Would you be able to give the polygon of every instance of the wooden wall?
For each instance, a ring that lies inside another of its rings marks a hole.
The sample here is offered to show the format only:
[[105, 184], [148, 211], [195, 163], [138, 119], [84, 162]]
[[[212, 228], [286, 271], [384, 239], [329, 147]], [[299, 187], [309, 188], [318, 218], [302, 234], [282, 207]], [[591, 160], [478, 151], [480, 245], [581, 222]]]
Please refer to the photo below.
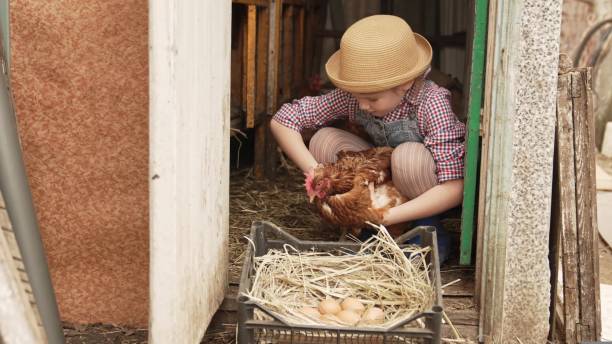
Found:
[[22, 0], [10, 2], [12, 71], [12, 86], [27, 169], [61, 315], [64, 321], [86, 323], [101, 322], [143, 326], [147, 324], [148, 314], [148, 101], [147, 0], [75, 0], [53, 1]]
[[150, 15], [150, 119], [151, 255], [151, 298], [150, 343], [198, 343], [213, 315], [223, 299], [227, 281], [229, 221], [229, 172], [231, 0], [170, 0], [151, 2]]

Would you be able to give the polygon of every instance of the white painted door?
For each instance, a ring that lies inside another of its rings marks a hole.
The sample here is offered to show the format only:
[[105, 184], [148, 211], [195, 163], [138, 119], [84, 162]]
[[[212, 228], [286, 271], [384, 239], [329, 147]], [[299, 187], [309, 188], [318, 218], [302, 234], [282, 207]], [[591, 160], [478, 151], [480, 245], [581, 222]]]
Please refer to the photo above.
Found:
[[150, 343], [198, 343], [213, 315], [222, 301], [227, 280], [229, 189], [229, 124], [231, 0], [160, 0], [149, 2], [150, 81], [150, 270]]

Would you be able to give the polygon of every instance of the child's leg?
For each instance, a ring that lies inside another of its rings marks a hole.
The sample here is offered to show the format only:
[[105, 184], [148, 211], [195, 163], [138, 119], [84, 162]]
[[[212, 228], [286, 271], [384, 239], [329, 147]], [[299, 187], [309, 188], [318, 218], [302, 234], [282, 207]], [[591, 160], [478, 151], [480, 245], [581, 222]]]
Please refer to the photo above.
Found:
[[342, 150], [349, 151], [360, 151], [372, 148], [371, 144], [359, 137], [353, 134], [343, 130], [331, 127], [327, 127], [319, 130], [314, 134], [310, 141], [309, 148], [310, 152], [319, 163], [324, 163], [335, 162], [337, 159], [337, 153]]
[[414, 199], [437, 184], [436, 167], [432, 156], [430, 152], [422, 143], [414, 142], [405, 142], [394, 149], [391, 159], [393, 182], [400, 192], [410, 199]]
[[[407, 142], [398, 146], [392, 153], [392, 173], [395, 186], [406, 196], [410, 199], [414, 199], [437, 184], [436, 167], [432, 156], [430, 152], [423, 144], [414, 142]], [[414, 226], [431, 226], [435, 227], [437, 232], [440, 262], [444, 262], [448, 256], [450, 248], [450, 237], [441, 224], [439, 214], [414, 221]], [[420, 243], [420, 238], [418, 237], [409, 242], [416, 244]]]

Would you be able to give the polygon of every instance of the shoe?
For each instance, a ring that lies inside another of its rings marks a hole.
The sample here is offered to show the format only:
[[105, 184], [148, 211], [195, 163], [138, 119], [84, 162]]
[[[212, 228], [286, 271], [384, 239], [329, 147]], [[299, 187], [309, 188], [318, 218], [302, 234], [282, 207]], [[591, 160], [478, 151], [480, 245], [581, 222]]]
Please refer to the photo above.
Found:
[[[440, 220], [439, 216], [433, 216], [425, 218], [414, 221], [414, 226], [432, 226], [436, 228], [438, 251], [439, 260], [441, 265], [449, 258], [451, 246], [451, 237], [449, 233], [445, 230]], [[407, 244], [420, 245], [421, 241], [420, 235], [406, 241]]]
[[362, 242], [364, 242], [371, 238], [372, 236], [376, 234], [376, 230], [375, 230], [371, 228], [362, 228], [357, 238]]

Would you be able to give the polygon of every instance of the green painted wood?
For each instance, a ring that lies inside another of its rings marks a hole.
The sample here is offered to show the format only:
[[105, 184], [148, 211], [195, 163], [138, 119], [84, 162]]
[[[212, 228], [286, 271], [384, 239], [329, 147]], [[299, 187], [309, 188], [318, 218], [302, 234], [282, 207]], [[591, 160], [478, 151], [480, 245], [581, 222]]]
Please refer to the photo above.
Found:
[[0, 0], [0, 29], [2, 33], [3, 50], [5, 54], [7, 62], [7, 67], [10, 66], [9, 39], [9, 0]]
[[483, 76], [485, 60], [487, 20], [488, 14], [488, 0], [474, 0], [474, 21], [470, 69], [467, 132], [464, 178], [464, 190], [462, 220], [460, 254], [460, 265], [470, 265], [473, 246], [473, 238], [475, 227], [476, 192], [478, 183], [478, 176], [480, 137], [480, 117], [483, 93], [483, 86], [484, 80]]

